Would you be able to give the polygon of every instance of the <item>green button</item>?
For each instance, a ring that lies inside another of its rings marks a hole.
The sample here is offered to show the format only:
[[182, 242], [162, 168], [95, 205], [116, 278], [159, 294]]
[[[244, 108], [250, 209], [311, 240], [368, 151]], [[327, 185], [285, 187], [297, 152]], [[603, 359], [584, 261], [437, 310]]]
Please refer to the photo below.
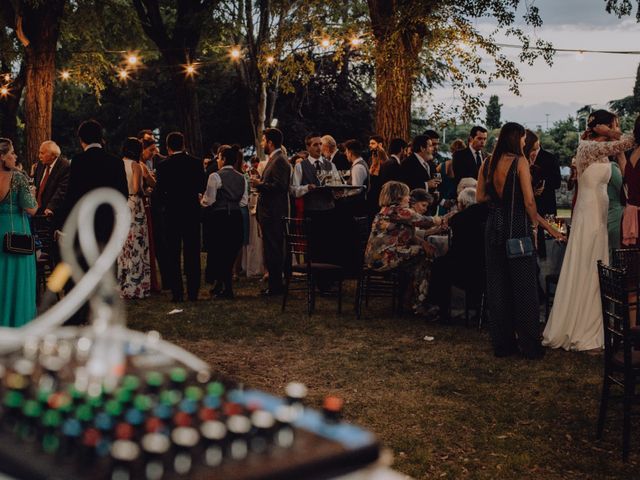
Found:
[[114, 417], [117, 417], [121, 415], [123, 408], [122, 410], [122, 405], [116, 400], [109, 400], [106, 404], [105, 409], [106, 413]]
[[187, 375], [187, 373], [185, 369], [180, 367], [175, 367], [177, 368], [174, 368], [170, 371], [169, 376], [172, 382], [181, 383], [185, 382]]
[[116, 393], [116, 397], [115, 397], [120, 403], [125, 404], [130, 402], [132, 398], [132, 394], [131, 390], [126, 390], [128, 389], [120, 388]]
[[75, 388], [75, 386], [71, 385], [70, 385], [68, 389], [68, 393], [71, 395], [72, 399], [77, 400], [82, 399], [84, 395], [83, 392], [82, 392]]
[[62, 417], [59, 411], [53, 410], [47, 410], [43, 416], [42, 421], [42, 425], [45, 427], [57, 428], [62, 422]]
[[65, 402], [60, 405], [57, 410], [63, 414], [63, 415], [67, 415], [73, 411], [73, 404], [69, 401], [70, 402]]
[[201, 400], [203, 396], [203, 392], [201, 388], [196, 386], [190, 386], [185, 389], [185, 397], [196, 402]]
[[50, 396], [52, 392], [49, 390], [47, 390], [42, 389], [37, 392], [37, 399], [40, 403], [47, 404]]
[[143, 412], [148, 411], [152, 406], [152, 402], [151, 398], [146, 395], [137, 395], [134, 400], [134, 407]]
[[89, 396], [86, 401], [90, 406], [96, 409], [98, 409], [103, 405], [104, 401], [103, 397], [101, 396]]
[[138, 377], [133, 375], [128, 375], [123, 378], [122, 384], [122, 388], [129, 390], [134, 391], [138, 389], [140, 385], [140, 381]]
[[210, 395], [218, 396], [222, 396], [223, 395], [225, 390], [224, 385], [220, 382], [212, 382], [207, 385], [207, 393]]
[[182, 398], [181, 392], [177, 390], [166, 390], [160, 393], [160, 402], [170, 406], [174, 406], [179, 403]]
[[42, 446], [44, 451], [49, 454], [53, 454], [58, 450], [59, 446], [59, 440], [57, 436], [53, 434], [45, 434], [42, 441]]
[[23, 414], [27, 417], [31, 418], [35, 418], [41, 415], [42, 411], [41, 404], [34, 400], [28, 400], [24, 403], [23, 410]]
[[163, 384], [164, 378], [163, 380], [163, 376], [160, 372], [152, 371], [154, 372], [149, 372], [146, 377], [146, 381], [149, 386], [154, 387], [159, 387]]
[[23, 393], [11, 390], [6, 393], [4, 400], [4, 405], [10, 408], [19, 408], [23, 405], [24, 399]]
[[79, 406], [76, 410], [75, 415], [78, 420], [85, 422], [91, 421], [93, 418], [93, 412], [91, 406], [87, 404], [84, 404]]

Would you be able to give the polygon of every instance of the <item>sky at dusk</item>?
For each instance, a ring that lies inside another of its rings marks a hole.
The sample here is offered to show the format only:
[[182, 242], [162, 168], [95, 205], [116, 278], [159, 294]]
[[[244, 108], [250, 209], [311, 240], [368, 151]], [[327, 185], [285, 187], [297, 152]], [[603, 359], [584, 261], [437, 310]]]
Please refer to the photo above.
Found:
[[[538, 124], [545, 128], [548, 120], [549, 124], [575, 114], [576, 109], [589, 104], [596, 108], [605, 107], [609, 100], [621, 98], [631, 94], [640, 60], [640, 55], [632, 55], [556, 53], [552, 67], [539, 59], [534, 66], [519, 64], [523, 80], [520, 88], [521, 96], [516, 96], [501, 82], [489, 86], [483, 95], [487, 101], [490, 94], [498, 95], [502, 104], [502, 120], [516, 121], [534, 129]], [[603, 0], [528, 0], [539, 8], [544, 24], [538, 29], [526, 28], [532, 38], [538, 37], [551, 42], [555, 48], [606, 50], [640, 50], [640, 24], [636, 23], [635, 16], [621, 19], [606, 13]], [[444, 87], [432, 92], [436, 102], [455, 103], [451, 88]], [[485, 33], [496, 27], [485, 20], [477, 23], [478, 29]], [[506, 54], [516, 59], [518, 50], [505, 50]], [[503, 39], [509, 43], [519, 43], [514, 39]]]

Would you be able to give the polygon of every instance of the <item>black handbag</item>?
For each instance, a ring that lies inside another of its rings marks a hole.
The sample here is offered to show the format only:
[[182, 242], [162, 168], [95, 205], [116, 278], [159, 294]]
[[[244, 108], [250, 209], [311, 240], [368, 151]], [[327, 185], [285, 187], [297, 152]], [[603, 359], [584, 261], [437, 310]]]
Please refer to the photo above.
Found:
[[[506, 253], [508, 259], [512, 259], [528, 257], [532, 257], [534, 254], [534, 247], [532, 239], [530, 236], [516, 238], [512, 238], [513, 232], [514, 206], [515, 192], [516, 172], [515, 169], [513, 173], [512, 198], [509, 237], [506, 242]], [[525, 226], [526, 224], [526, 218], [525, 220]], [[518, 159], [513, 161], [518, 161]]]
[[23, 233], [18, 233], [14, 231], [12, 210], [12, 204], [11, 185], [9, 192], [10, 206], [10, 216], [11, 230], [4, 235], [3, 242], [3, 249], [5, 253], [28, 255], [34, 254], [35, 250], [35, 246], [34, 237], [27, 232], [24, 216], [24, 212], [22, 212], [22, 219]]

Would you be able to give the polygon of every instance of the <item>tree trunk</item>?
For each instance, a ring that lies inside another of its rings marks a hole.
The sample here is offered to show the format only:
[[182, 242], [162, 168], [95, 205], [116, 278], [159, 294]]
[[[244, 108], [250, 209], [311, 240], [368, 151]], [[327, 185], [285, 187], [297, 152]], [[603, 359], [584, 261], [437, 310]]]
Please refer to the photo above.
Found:
[[193, 79], [187, 78], [181, 72], [174, 75], [172, 79], [174, 85], [177, 105], [178, 121], [184, 135], [187, 149], [190, 153], [196, 156], [201, 156], [204, 152], [197, 91]]
[[53, 98], [56, 75], [55, 55], [65, 0], [52, 0], [45, 2], [24, 2], [24, 9], [21, 13], [22, 17], [22, 25], [25, 37], [23, 42], [28, 41], [25, 50], [26, 67], [24, 104], [26, 139], [24, 161], [24, 166], [27, 170], [37, 159], [40, 145], [43, 141], [51, 139]]
[[18, 123], [18, 119], [17, 115], [22, 94], [24, 88], [25, 68], [24, 62], [22, 62], [20, 72], [16, 78], [11, 83], [11, 94], [0, 102], [0, 136], [11, 139], [17, 151], [21, 149], [17, 143]]
[[397, 137], [409, 140], [410, 135], [412, 96], [414, 78], [411, 73], [412, 67], [405, 58], [409, 53], [398, 49], [397, 57], [391, 59], [385, 58], [381, 55], [376, 58], [376, 112], [375, 123], [376, 133], [384, 138], [386, 146], [390, 140]]

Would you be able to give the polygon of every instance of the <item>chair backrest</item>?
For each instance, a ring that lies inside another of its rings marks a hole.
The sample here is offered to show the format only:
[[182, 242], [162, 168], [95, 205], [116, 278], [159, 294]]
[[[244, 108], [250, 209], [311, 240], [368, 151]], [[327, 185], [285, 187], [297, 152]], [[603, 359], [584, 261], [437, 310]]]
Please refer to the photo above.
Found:
[[637, 281], [640, 277], [640, 248], [627, 248], [625, 249], [614, 249], [612, 252], [612, 256], [610, 264], [614, 267], [626, 270], [628, 280], [632, 281], [635, 280]]
[[605, 351], [605, 357], [610, 359], [613, 354], [623, 349], [624, 353], [625, 363], [630, 365], [631, 359], [631, 351], [633, 343], [630, 334], [629, 311], [628, 292], [626, 288], [627, 279], [626, 270], [606, 265], [599, 260], [597, 265], [599, 277], [600, 290], [602, 309]]
[[354, 217], [354, 223], [355, 221], [358, 237], [358, 267], [360, 267], [364, 260], [364, 256], [367, 246], [371, 231], [372, 224], [370, 218], [366, 216], [359, 217]]
[[284, 232], [287, 250], [288, 254], [298, 262], [298, 264], [306, 263], [310, 263], [311, 260], [308, 254], [309, 248], [308, 227], [309, 219], [285, 217], [283, 217]]

